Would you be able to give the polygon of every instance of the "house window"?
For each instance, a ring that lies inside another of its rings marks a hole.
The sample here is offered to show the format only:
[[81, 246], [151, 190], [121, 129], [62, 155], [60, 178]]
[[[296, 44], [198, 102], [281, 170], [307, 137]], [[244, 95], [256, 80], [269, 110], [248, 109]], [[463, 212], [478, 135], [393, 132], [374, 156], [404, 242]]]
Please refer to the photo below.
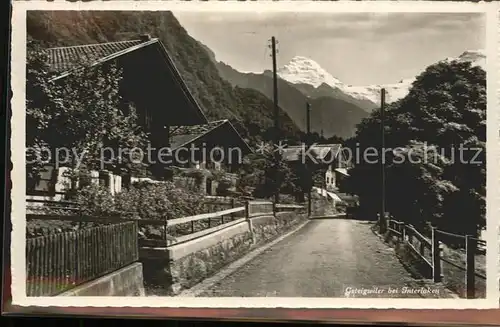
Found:
[[129, 174], [127, 174], [122, 177], [122, 188], [129, 189], [131, 185], [131, 175]]
[[337, 168], [343, 168], [343, 160], [340, 158], [338, 158], [336, 164], [337, 164]]
[[102, 171], [100, 172], [99, 173], [99, 185], [108, 188], [110, 185], [110, 174], [106, 171]]
[[330, 183], [329, 178], [330, 177], [326, 177], [326, 183]]
[[27, 194], [30, 195], [47, 194], [51, 194], [51, 195], [55, 194], [55, 186], [57, 179], [57, 172], [52, 165], [48, 165], [43, 167], [38, 175], [33, 178], [27, 178]]

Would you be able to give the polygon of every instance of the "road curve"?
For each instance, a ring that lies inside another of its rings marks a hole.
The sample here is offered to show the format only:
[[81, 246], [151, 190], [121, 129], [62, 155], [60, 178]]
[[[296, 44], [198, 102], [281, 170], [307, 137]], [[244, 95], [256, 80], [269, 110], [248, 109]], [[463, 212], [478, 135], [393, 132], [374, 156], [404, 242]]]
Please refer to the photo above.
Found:
[[224, 297], [263, 297], [267, 296], [282, 297], [344, 297], [350, 295], [345, 292], [351, 290], [350, 297], [445, 297], [443, 292], [432, 286], [428, 287], [421, 281], [415, 280], [399, 261], [391, 248], [386, 245], [370, 229], [370, 223], [361, 221], [342, 219], [323, 219], [311, 221], [296, 233], [276, 244], [232, 274], [216, 283], [199, 295], [203, 297], [211, 296]]

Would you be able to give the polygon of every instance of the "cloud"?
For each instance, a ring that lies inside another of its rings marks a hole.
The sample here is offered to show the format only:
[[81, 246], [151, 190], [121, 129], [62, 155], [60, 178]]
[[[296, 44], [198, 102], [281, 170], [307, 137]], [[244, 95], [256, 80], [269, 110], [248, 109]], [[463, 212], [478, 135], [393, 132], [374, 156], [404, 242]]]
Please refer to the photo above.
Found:
[[480, 27], [484, 26], [485, 22], [485, 17], [483, 14], [473, 13], [427, 13], [423, 14], [407, 13], [396, 13], [376, 30], [377, 34], [391, 35], [402, 34], [413, 34], [421, 32], [427, 32], [431, 31], [437, 33], [444, 33], [442, 34], [465, 29], [476, 30]]
[[356, 34], [381, 35], [388, 35], [414, 33], [419, 30], [444, 29], [464, 29], [464, 24], [473, 29], [484, 23], [484, 15], [477, 13], [320, 13], [296, 13], [258, 12], [253, 14], [238, 12], [223, 12], [219, 13], [207, 12], [200, 13], [182, 12], [180, 13], [173, 13], [183, 21], [202, 25], [225, 26], [230, 26], [241, 29], [243, 27], [249, 31], [257, 32], [263, 28], [270, 30], [286, 29], [301, 35], [309, 35], [314, 38], [327, 36], [343, 38], [348, 37], [356, 37]]
[[346, 82], [354, 84], [367, 84], [392, 82], [411, 76], [429, 64], [449, 56], [456, 56], [468, 49], [484, 48], [485, 38], [484, 32], [485, 14], [471, 13], [301, 13], [266, 12], [256, 13], [227, 12], [213, 13], [202, 12], [194, 13], [184, 12], [180, 13], [174, 12], [181, 23], [193, 37], [208, 45], [216, 54], [217, 59], [225, 62], [240, 70], [249, 71], [260, 71], [269, 68], [269, 62], [267, 45], [271, 36], [276, 36], [279, 41], [278, 47], [280, 64], [297, 55], [307, 56], [317, 61], [326, 69]]

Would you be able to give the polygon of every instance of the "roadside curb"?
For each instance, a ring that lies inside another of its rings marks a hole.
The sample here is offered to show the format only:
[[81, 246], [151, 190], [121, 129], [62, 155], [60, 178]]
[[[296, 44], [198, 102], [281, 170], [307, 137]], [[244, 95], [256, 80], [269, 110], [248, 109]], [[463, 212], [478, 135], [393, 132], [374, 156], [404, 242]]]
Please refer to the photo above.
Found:
[[233, 273], [247, 263], [252, 260], [259, 255], [269, 248], [291, 235], [295, 233], [304, 227], [310, 220], [308, 219], [292, 230], [272, 241], [257, 248], [245, 255], [241, 258], [235, 261], [230, 264], [213, 276], [206, 279], [190, 288], [183, 291], [175, 297], [195, 297], [202, 293], [215, 284]]
[[335, 219], [337, 218], [342, 219], [347, 218], [347, 215], [345, 213], [342, 213], [338, 214], [327, 215], [317, 216], [312, 216], [308, 218], [312, 220], [317, 219]]

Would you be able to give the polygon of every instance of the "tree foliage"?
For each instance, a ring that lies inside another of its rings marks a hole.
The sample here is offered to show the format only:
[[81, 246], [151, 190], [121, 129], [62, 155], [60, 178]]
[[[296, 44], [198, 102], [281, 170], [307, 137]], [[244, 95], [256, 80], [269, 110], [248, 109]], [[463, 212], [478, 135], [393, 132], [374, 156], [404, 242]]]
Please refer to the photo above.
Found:
[[[278, 152], [268, 151], [264, 151], [263, 153], [253, 154], [246, 159], [239, 172], [240, 178], [240, 189], [247, 187], [253, 188], [253, 195], [258, 198], [272, 198], [275, 194], [290, 195], [300, 202], [304, 201], [304, 195], [312, 186], [312, 169], [300, 163], [294, 163], [286, 162]], [[268, 148], [272, 148], [269, 144]]]
[[[385, 157], [380, 150], [382, 129], [379, 109], [359, 124], [356, 136], [346, 142], [353, 152], [357, 149], [362, 155], [357, 159], [345, 186], [346, 191], [359, 195], [362, 208], [372, 217], [380, 211], [382, 198], [382, 169], [380, 160], [385, 160], [384, 168], [386, 185], [386, 209], [397, 219], [420, 225], [432, 224], [446, 230], [464, 234], [476, 234], [479, 229], [485, 226], [485, 190], [486, 94], [486, 79], [484, 70], [469, 63], [453, 61], [439, 63], [428, 67], [416, 80], [406, 97], [387, 106], [384, 119]], [[366, 156], [370, 152], [378, 154], [374, 156]]]
[[[42, 41], [53, 46], [66, 46], [138, 39], [138, 35], [146, 33], [161, 40], [174, 62], [187, 86], [210, 120], [229, 119], [250, 145], [255, 145], [263, 139], [270, 140], [273, 132], [274, 107], [272, 101], [261, 93], [251, 89], [235, 87], [220, 77], [218, 70], [204, 46], [188, 34], [175, 17], [172, 12], [136, 12], [81, 12], [77, 13], [67, 12], [52, 13], [46, 12], [29, 12], [28, 17], [28, 34], [34, 39]], [[281, 137], [297, 139], [298, 128], [287, 114], [280, 108], [280, 129]]]
[[[127, 169], [138, 169], [142, 166], [139, 159], [131, 153], [127, 153], [126, 149], [145, 148], [147, 137], [137, 123], [138, 118], [133, 105], [124, 101], [118, 92], [121, 79], [121, 72], [114, 64], [90, 68], [85, 61], [69, 76], [61, 80], [54, 80], [49, 67], [46, 52], [37, 44], [31, 41], [28, 45], [27, 65], [26, 142], [28, 148], [50, 151], [51, 163], [56, 162], [74, 168], [98, 169], [103, 168], [112, 170]], [[27, 159], [33, 163], [28, 170], [32, 177], [37, 174], [38, 167], [50, 160], [35, 160], [41, 158], [36, 150], [27, 152]]]

